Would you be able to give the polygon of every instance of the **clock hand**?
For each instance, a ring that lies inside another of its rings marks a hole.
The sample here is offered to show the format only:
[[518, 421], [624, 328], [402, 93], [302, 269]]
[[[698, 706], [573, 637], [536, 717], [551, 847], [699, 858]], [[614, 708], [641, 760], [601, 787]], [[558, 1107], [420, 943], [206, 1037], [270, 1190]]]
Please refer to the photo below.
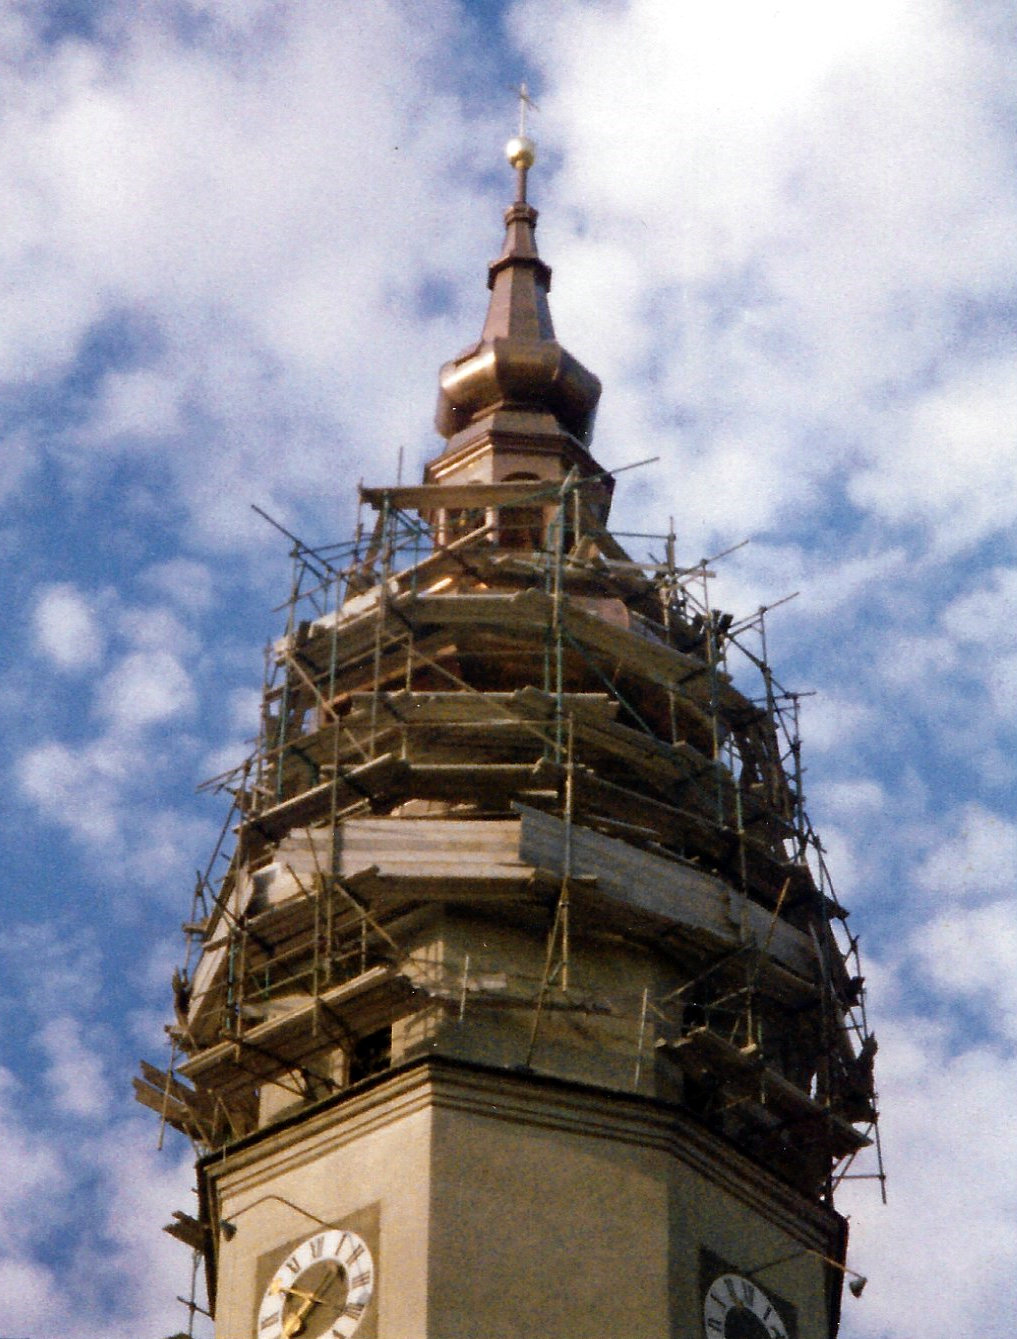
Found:
[[282, 1287], [281, 1291], [303, 1298], [298, 1308], [283, 1322], [283, 1334], [286, 1339], [291, 1339], [305, 1328], [306, 1319], [313, 1307], [323, 1300], [335, 1278], [337, 1272], [333, 1265], [324, 1281], [314, 1293], [309, 1294], [299, 1290]]
[[275, 1294], [283, 1293], [292, 1296], [308, 1299], [313, 1297], [313, 1295], [299, 1289], [288, 1287], [278, 1282], [274, 1282], [271, 1288], [271, 1292]]

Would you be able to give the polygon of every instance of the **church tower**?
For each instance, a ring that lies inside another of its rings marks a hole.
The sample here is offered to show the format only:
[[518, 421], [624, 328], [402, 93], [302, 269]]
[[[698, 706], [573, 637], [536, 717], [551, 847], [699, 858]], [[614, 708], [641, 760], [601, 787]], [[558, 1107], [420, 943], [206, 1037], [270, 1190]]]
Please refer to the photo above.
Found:
[[741, 623], [711, 606], [708, 565], [678, 567], [670, 535], [650, 563], [631, 556], [607, 528], [613, 479], [589, 453], [600, 382], [556, 340], [527, 187], [534, 145], [521, 134], [507, 148], [517, 182], [480, 339], [440, 369], [437, 426], [445, 442], [418, 485], [361, 488], [362, 521], [351, 543], [329, 550], [298, 547], [289, 622], [272, 649], [258, 749], [233, 777], [235, 845], [222, 883], [198, 886], [187, 964], [175, 979], [174, 1057], [166, 1072], [144, 1064], [137, 1095], [196, 1143], [199, 1210], [170, 1225], [204, 1260], [217, 1339], [601, 1339], [829, 1339], [838, 1329], [847, 1235], [832, 1192], [874, 1130], [873, 1041], [865, 1028], [859, 974], [803, 803], [794, 707], [767, 664], [762, 612]]

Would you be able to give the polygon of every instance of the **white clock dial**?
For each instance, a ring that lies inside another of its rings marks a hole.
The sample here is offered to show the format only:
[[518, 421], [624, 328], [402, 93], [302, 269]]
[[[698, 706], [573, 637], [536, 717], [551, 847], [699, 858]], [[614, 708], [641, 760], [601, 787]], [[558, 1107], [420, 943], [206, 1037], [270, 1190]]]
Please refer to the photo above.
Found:
[[703, 1311], [706, 1339], [789, 1339], [784, 1322], [766, 1293], [753, 1281], [736, 1274], [725, 1274], [717, 1277], [710, 1285], [705, 1298]]
[[256, 1339], [352, 1339], [373, 1296], [374, 1272], [372, 1257], [366, 1243], [355, 1233], [338, 1229], [328, 1229], [315, 1234], [298, 1245], [279, 1267], [266, 1288], [259, 1312]]

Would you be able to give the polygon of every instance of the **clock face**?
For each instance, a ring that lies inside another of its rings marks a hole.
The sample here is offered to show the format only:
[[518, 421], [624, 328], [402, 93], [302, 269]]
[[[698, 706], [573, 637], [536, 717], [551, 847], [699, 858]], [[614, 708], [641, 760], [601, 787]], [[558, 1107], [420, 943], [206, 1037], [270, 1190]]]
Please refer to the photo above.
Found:
[[373, 1261], [366, 1243], [356, 1233], [330, 1228], [310, 1237], [295, 1248], [280, 1265], [267, 1286], [258, 1315], [257, 1339], [352, 1339], [372, 1299], [374, 1281]]
[[708, 1288], [704, 1302], [704, 1326], [707, 1339], [789, 1339], [782, 1319], [769, 1297], [755, 1282], [735, 1274], [722, 1274], [715, 1278]]

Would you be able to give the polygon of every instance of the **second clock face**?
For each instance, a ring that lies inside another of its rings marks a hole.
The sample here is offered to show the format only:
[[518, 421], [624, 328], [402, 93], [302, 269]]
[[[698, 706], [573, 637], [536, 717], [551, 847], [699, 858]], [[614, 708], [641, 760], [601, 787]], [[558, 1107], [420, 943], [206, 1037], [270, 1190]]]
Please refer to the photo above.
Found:
[[297, 1246], [278, 1267], [266, 1289], [259, 1312], [257, 1339], [352, 1339], [372, 1299], [374, 1283], [373, 1261], [366, 1243], [356, 1233], [331, 1228], [313, 1235]]
[[707, 1289], [703, 1312], [706, 1339], [788, 1339], [788, 1334], [781, 1317], [767, 1294], [753, 1281], [736, 1274], [723, 1274], [716, 1277]]

